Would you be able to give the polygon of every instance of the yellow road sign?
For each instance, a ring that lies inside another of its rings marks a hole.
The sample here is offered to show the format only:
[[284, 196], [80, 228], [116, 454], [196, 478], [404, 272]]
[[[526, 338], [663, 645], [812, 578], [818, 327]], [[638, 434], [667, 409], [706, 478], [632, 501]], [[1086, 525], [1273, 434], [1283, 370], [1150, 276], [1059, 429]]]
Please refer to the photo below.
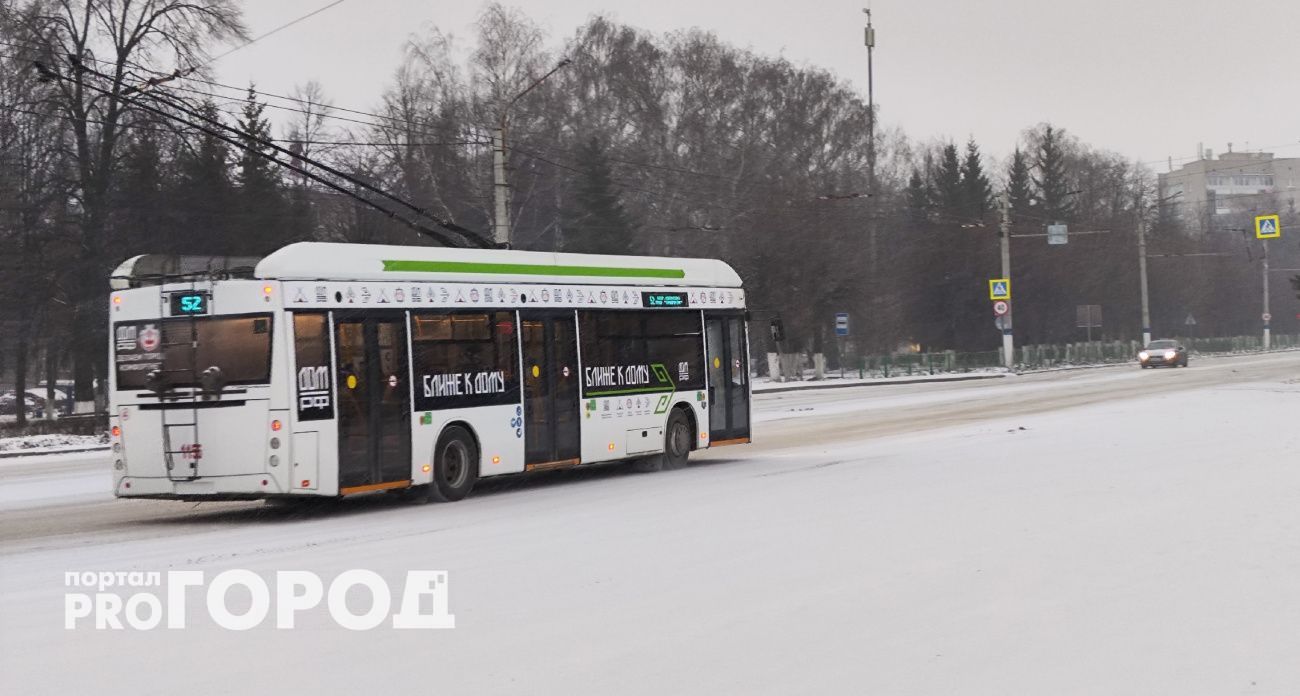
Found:
[[1263, 215], [1255, 217], [1255, 230], [1257, 238], [1263, 239], [1276, 238], [1281, 237], [1281, 231], [1279, 215]]
[[991, 300], [1011, 300], [1011, 282], [1009, 278], [997, 278], [989, 280], [989, 295]]

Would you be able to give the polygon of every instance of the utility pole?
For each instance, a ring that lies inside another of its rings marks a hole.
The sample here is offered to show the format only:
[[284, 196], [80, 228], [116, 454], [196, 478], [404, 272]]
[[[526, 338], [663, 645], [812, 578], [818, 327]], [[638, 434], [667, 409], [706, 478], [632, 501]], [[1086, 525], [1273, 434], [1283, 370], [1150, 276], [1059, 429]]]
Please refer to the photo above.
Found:
[[509, 112], [519, 100], [551, 76], [571, 63], [570, 59], [564, 58], [555, 67], [532, 83], [508, 102], [500, 112], [497, 126], [494, 130], [492, 140], [493, 154], [494, 202], [493, 240], [498, 247], [509, 248], [511, 240], [510, 203], [510, 187], [506, 177], [507, 165], [506, 136]]
[[[1000, 248], [1001, 254], [1002, 278], [1011, 279], [1011, 262], [1010, 249], [1011, 227], [1011, 217], [1010, 195], [1009, 191], [1004, 191], [1001, 200], [1002, 217], [1001, 221]], [[1005, 366], [1009, 371], [1014, 369], [1014, 357], [1013, 322], [1014, 304], [1011, 308], [1002, 318], [1002, 341], [1004, 362]]]
[[1139, 264], [1141, 305], [1141, 319], [1143, 340], [1142, 344], [1144, 348], [1151, 343], [1152, 338], [1150, 317], [1146, 241], [1145, 222], [1140, 205], [1137, 212], [1138, 260]]
[[867, 24], [864, 34], [864, 41], [867, 49], [868, 59], [868, 109], [869, 113], [867, 154], [868, 158], [868, 222], [869, 266], [872, 279], [876, 278], [878, 266], [878, 247], [875, 220], [875, 169], [876, 163], [875, 130], [876, 114], [874, 108], [873, 57], [875, 42], [875, 35], [870, 8], [863, 8], [867, 18]]
[[507, 248], [511, 240], [511, 225], [509, 217], [510, 192], [506, 177], [506, 155], [505, 144], [506, 116], [503, 110], [498, 126], [494, 131], [492, 139], [493, 153], [494, 199], [493, 240], [498, 247]]
[[1262, 259], [1263, 273], [1263, 349], [1266, 350], [1270, 349], [1271, 341], [1271, 329], [1270, 325], [1271, 321], [1270, 306], [1269, 283], [1269, 239], [1263, 239], [1263, 255]]

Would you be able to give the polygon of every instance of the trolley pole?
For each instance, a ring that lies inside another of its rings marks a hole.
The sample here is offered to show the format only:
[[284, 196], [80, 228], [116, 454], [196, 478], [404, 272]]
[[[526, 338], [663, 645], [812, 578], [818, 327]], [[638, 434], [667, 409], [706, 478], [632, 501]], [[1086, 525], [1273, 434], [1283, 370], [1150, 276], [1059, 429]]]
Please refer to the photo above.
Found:
[[1269, 283], [1269, 239], [1263, 239], [1263, 256], [1262, 260], [1263, 274], [1263, 349], [1268, 350], [1271, 344], [1271, 330], [1270, 325], [1271, 321], [1270, 306]]
[[[1004, 191], [1001, 200], [1002, 212], [1000, 242], [1002, 277], [1011, 279], [1010, 236], [1011, 228], [1009, 191]], [[1009, 371], [1014, 369], [1014, 355], [1013, 324], [1012, 319], [1014, 312], [1014, 305], [1003, 318], [1002, 341], [1004, 362], [1005, 366]]]
[[1145, 224], [1141, 211], [1139, 208], [1137, 223], [1138, 256], [1140, 279], [1141, 309], [1141, 316], [1143, 348], [1150, 344], [1152, 339], [1150, 316]]

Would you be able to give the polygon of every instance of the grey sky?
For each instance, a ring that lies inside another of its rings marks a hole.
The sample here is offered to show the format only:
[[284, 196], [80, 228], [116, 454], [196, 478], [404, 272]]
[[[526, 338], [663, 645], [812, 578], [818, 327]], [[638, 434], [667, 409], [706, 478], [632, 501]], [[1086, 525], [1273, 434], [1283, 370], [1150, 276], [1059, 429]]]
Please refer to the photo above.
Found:
[[[1268, 148], [1283, 156], [1300, 156], [1300, 48], [1294, 39], [1300, 28], [1300, 3], [1293, 0], [1091, 0], [1087, 2], [1052, 0], [875, 0], [872, 5], [877, 34], [875, 89], [883, 124], [901, 127], [916, 140], [976, 138], [990, 155], [1003, 158], [1024, 128], [1049, 120], [1096, 146], [1152, 163], [1192, 158], [1200, 141], [1216, 151]], [[458, 0], [348, 0], [341, 5], [222, 59], [214, 68], [220, 81], [238, 85], [254, 79], [261, 89], [286, 94], [294, 84], [317, 78], [337, 106], [372, 110], [398, 62], [406, 36], [434, 24], [469, 45], [480, 4]], [[729, 43], [831, 70], [866, 92], [866, 53], [862, 44], [863, 0], [526, 0], [514, 3], [546, 28], [556, 49], [591, 14], [600, 13], [636, 27], [659, 33], [694, 26], [714, 31]], [[247, 0], [246, 18], [254, 36], [328, 3], [324, 0]]]

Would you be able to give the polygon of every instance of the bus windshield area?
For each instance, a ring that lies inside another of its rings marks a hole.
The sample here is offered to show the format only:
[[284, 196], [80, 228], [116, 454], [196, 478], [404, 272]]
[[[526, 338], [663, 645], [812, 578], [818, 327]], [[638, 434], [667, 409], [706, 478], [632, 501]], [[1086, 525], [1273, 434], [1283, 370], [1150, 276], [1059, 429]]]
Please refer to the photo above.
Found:
[[[119, 322], [114, 325], [114, 362], [118, 390], [200, 387], [200, 376], [210, 368], [218, 368], [222, 384], [264, 384], [270, 382], [271, 338], [271, 314], [204, 317], [182, 317], [153, 320]], [[149, 374], [156, 374], [152, 384]]]

